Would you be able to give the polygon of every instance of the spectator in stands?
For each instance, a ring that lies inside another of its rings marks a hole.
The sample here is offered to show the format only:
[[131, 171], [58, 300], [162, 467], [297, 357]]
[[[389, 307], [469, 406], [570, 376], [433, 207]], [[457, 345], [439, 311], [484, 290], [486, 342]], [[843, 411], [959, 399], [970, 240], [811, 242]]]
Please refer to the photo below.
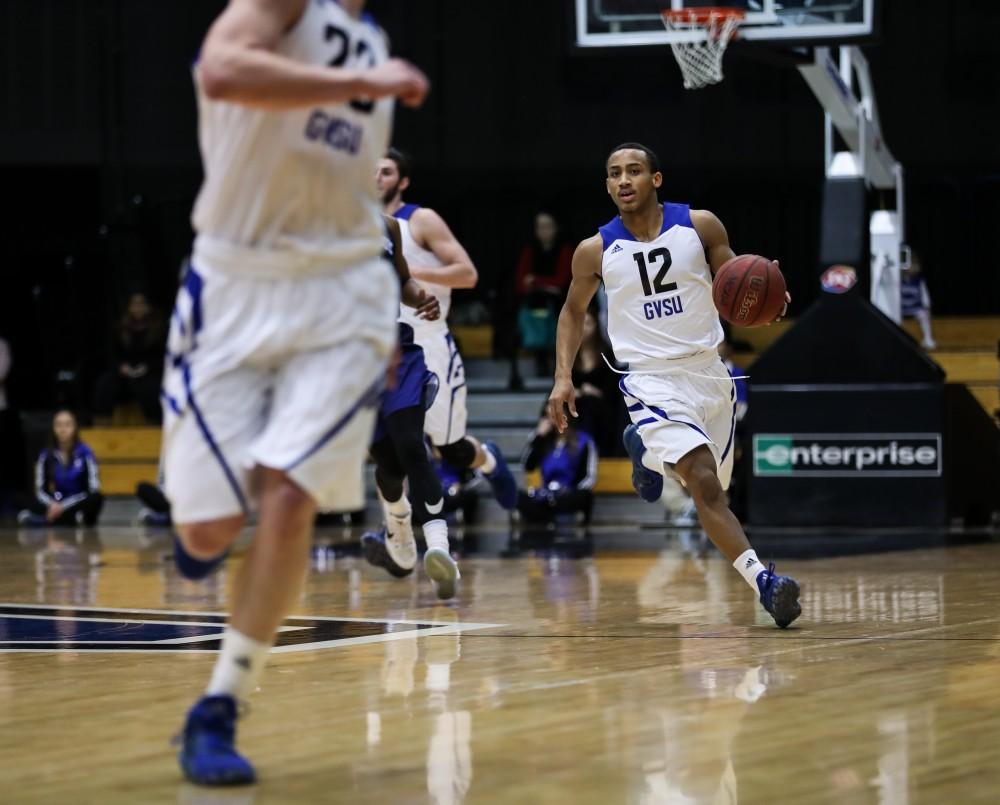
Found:
[[18, 515], [19, 524], [28, 526], [96, 524], [103, 505], [103, 498], [101, 494], [97, 461], [91, 449], [80, 440], [76, 417], [71, 411], [63, 409], [55, 413], [49, 446], [41, 451], [35, 467], [35, 500]]
[[931, 301], [926, 283], [922, 276], [922, 265], [920, 257], [914, 250], [911, 254], [910, 266], [901, 272], [901, 309], [903, 317], [912, 317], [917, 319], [922, 333], [922, 346], [926, 349], [936, 349], [936, 343], [933, 337], [931, 326]]
[[477, 518], [481, 490], [489, 488], [482, 473], [474, 469], [457, 469], [440, 459], [440, 455], [432, 455], [432, 463], [441, 482], [444, 495], [444, 511], [450, 523], [473, 524]]
[[533, 241], [522, 249], [518, 262], [515, 285], [519, 305], [518, 326], [523, 348], [534, 353], [538, 376], [543, 377], [552, 374], [557, 317], [571, 279], [572, 248], [560, 240], [558, 223], [552, 214], [542, 211], [535, 216]]
[[540, 470], [541, 486], [518, 492], [518, 510], [525, 521], [533, 523], [550, 523], [561, 515], [574, 515], [580, 512], [584, 523], [589, 522], [593, 503], [593, 488], [597, 478], [598, 451], [593, 439], [575, 426], [573, 420], [562, 434], [557, 433], [548, 417], [543, 414], [522, 459], [526, 471]]
[[596, 311], [592, 308], [585, 317], [582, 342], [573, 368], [572, 377], [577, 397], [576, 403], [578, 416], [574, 423], [575, 427], [593, 438], [601, 455], [609, 456], [622, 453], [621, 434], [625, 426], [625, 413], [622, 395], [618, 389], [618, 377], [605, 361], [605, 356], [613, 361], [611, 349], [601, 336]]
[[159, 395], [165, 339], [165, 331], [161, 317], [152, 309], [144, 293], [132, 293], [115, 335], [111, 366], [98, 380], [95, 393], [95, 414], [100, 417], [109, 418], [116, 405], [133, 399], [138, 403], [147, 421], [158, 425], [162, 419]]

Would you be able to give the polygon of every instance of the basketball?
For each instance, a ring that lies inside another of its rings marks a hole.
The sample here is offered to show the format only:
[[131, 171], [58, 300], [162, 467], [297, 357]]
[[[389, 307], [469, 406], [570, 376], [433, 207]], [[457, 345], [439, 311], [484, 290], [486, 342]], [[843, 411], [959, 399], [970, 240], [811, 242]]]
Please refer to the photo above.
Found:
[[786, 284], [776, 263], [760, 255], [738, 255], [725, 262], [715, 276], [713, 284], [713, 300], [720, 315], [724, 320], [734, 325], [744, 327], [758, 327], [770, 323], [780, 314], [785, 303]]

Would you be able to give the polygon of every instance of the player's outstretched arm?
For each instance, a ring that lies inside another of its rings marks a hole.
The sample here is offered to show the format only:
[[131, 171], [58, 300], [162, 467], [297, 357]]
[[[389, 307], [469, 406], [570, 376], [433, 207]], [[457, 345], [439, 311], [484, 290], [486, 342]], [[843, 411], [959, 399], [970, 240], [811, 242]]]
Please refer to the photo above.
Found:
[[393, 263], [400, 282], [400, 295], [401, 303], [409, 307], [416, 308], [419, 317], [426, 320], [437, 320], [440, 316], [440, 305], [437, 298], [429, 294], [411, 277], [408, 264], [403, 254], [400, 229], [397, 220], [391, 216], [383, 215], [383, 219], [393, 246]]
[[285, 110], [319, 104], [336, 104], [359, 98], [399, 97], [406, 105], [419, 106], [429, 90], [429, 83], [421, 71], [404, 61], [393, 59], [370, 69], [331, 68], [305, 64], [285, 57], [275, 52], [279, 39], [302, 16], [307, 0], [230, 0], [229, 4], [210, 29], [203, 44], [196, 72], [201, 87], [209, 98], [275, 111]]
[[468, 253], [451, 231], [441, 216], [430, 208], [420, 208], [410, 217], [410, 229], [415, 241], [424, 248], [432, 252], [444, 265], [440, 267], [413, 266], [410, 273], [417, 279], [453, 288], [474, 288], [478, 280], [478, 273]]
[[565, 303], [559, 315], [556, 342], [556, 367], [553, 388], [548, 400], [547, 415], [561, 434], [567, 426], [567, 411], [576, 418], [575, 391], [572, 380], [572, 371], [582, 339], [583, 327], [587, 309], [600, 284], [602, 240], [599, 234], [580, 242], [574, 254], [572, 264], [572, 278]]

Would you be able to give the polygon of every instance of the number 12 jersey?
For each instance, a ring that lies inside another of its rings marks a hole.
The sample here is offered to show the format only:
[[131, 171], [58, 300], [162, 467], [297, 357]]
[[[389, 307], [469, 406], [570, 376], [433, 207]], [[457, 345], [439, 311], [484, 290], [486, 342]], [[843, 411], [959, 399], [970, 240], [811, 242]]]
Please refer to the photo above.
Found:
[[659, 235], [650, 242], [638, 242], [618, 216], [599, 230], [602, 240], [602, 275], [608, 299], [608, 332], [616, 358], [633, 371], [653, 371], [687, 363], [697, 363], [716, 353], [724, 334], [712, 296], [712, 277], [702, 242], [692, 223], [689, 205], [663, 203], [663, 223]]

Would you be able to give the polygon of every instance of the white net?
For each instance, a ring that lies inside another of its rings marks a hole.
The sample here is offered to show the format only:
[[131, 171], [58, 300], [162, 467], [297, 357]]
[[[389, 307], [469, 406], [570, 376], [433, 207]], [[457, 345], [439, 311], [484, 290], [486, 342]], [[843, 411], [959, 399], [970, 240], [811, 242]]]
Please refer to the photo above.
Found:
[[743, 14], [725, 9], [715, 10], [691, 9], [687, 11], [664, 14], [663, 21], [669, 31], [696, 34], [703, 32], [707, 37], [696, 41], [671, 42], [671, 47], [682, 73], [685, 89], [696, 89], [720, 82], [723, 78], [722, 63], [724, 51], [742, 20]]

